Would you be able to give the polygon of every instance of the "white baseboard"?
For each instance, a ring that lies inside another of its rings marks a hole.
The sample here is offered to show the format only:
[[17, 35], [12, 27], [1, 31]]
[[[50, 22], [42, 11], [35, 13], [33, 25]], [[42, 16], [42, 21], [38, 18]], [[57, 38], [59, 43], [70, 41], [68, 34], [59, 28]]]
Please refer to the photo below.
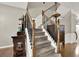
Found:
[[13, 47], [13, 45], [8, 45], [6, 46], [1, 46], [0, 49], [9, 48], [9, 47]]

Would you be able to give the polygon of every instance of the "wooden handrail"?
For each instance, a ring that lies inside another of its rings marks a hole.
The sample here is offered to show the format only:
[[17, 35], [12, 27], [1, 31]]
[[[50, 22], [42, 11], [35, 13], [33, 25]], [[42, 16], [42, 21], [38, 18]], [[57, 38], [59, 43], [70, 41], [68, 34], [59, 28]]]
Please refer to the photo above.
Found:
[[28, 11], [28, 15], [30, 19], [31, 24], [32, 26], [32, 18], [29, 12]]
[[33, 57], [37, 56], [36, 55], [36, 51], [35, 42], [35, 20], [32, 20], [32, 47]]
[[36, 24], [35, 26], [35, 20], [33, 20], [30, 14], [28, 9], [27, 8], [27, 13], [30, 19], [29, 19], [31, 23], [32, 27], [32, 51], [33, 55], [31, 56], [35, 57], [36, 56], [36, 52], [35, 39], [35, 28]]
[[57, 29], [57, 53], [60, 53], [60, 23], [58, 18], [57, 20], [57, 25], [56, 23]]
[[[48, 16], [44, 14], [43, 16], [42, 14], [42, 24], [38, 27], [40, 27], [46, 23], [50, 18], [51, 18], [53, 17], [48, 17]], [[44, 22], [44, 17], [47, 17], [47, 20], [45, 21]]]
[[48, 11], [51, 7], [56, 6], [54, 5], [51, 6], [45, 10], [44, 11], [44, 12]]
[[30, 19], [29, 19], [31, 23], [32, 26], [32, 18], [29, 12], [28, 7], [27, 8], [26, 10], [27, 10], [26, 14], [28, 15]]

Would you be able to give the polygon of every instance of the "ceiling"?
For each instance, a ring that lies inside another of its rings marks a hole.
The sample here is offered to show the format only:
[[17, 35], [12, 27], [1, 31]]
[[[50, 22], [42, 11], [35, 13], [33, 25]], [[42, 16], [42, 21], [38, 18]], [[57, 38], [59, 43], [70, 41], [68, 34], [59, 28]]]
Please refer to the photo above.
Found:
[[[46, 7], [46, 8], [54, 4], [53, 2], [46, 2], [44, 5], [43, 2], [0, 2], [0, 4], [2, 4], [15, 7], [19, 8], [26, 9], [28, 3], [29, 8], [33, 8]], [[78, 5], [79, 7], [79, 2], [61, 2], [61, 4], [68, 8], [72, 9], [77, 13], [79, 13], [79, 9]]]
[[2, 4], [10, 6], [19, 8], [26, 9], [28, 2], [0, 2], [0, 4]]
[[45, 2], [45, 4], [42, 3], [44, 2], [28, 2], [28, 7], [31, 8], [36, 8], [43, 7], [47, 7], [53, 5], [55, 4], [52, 2]]
[[[71, 9], [78, 13], [79, 13], [79, 2], [60, 2], [62, 6], [63, 4], [65, 8], [66, 7]], [[44, 7], [48, 8], [46, 7], [54, 4], [53, 2], [46, 2], [44, 6], [43, 2], [38, 3], [40, 2], [29, 2], [28, 4], [29, 8], [35, 8]]]
[[79, 13], [79, 2], [62, 2], [62, 5], [65, 5], [63, 6], [69, 8], [73, 10], [77, 13]]
[[47, 9], [51, 6], [54, 5], [54, 2], [45, 2], [45, 4], [42, 3], [44, 2], [28, 2], [28, 5], [29, 11], [32, 17], [34, 18], [41, 14], [42, 12], [42, 10], [46, 10]]

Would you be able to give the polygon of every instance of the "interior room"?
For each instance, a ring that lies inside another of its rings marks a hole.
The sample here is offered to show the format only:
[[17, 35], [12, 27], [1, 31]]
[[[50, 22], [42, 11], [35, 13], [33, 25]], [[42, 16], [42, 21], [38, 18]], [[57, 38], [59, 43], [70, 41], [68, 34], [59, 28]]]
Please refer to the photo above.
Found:
[[78, 8], [79, 2], [0, 2], [0, 39], [0, 57], [79, 57], [79, 6]]

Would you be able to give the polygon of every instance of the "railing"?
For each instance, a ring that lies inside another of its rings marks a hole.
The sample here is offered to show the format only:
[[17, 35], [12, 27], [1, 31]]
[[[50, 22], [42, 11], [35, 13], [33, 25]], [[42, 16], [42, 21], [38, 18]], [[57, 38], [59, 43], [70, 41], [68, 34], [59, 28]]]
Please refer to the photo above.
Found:
[[29, 37], [30, 41], [32, 50], [32, 54], [34, 55], [31, 56], [35, 57], [36, 56], [36, 52], [35, 41], [35, 20], [33, 20], [29, 12], [29, 10], [27, 10], [27, 15], [26, 13], [27, 17], [27, 27], [29, 34], [30, 39]]
[[35, 20], [32, 20], [32, 47], [33, 57], [37, 56], [36, 55], [36, 51], [35, 42]]
[[29, 38], [32, 45], [32, 19], [30, 15], [28, 10], [27, 9], [26, 16], [26, 23], [27, 21], [26, 25], [28, 30]]
[[[37, 56], [36, 55], [36, 51], [35, 42], [35, 20], [32, 20], [32, 17], [31, 17], [29, 12], [27, 8], [26, 19], [27, 17], [27, 28], [29, 33], [30, 39], [30, 40], [32, 43], [31, 47], [32, 46], [33, 57]], [[51, 8], [52, 7], [54, 6], [52, 6], [48, 8], [48, 9], [44, 11], [42, 9], [42, 23], [40, 27], [43, 26], [45, 26], [43, 27], [47, 30], [48, 21], [54, 16], [52, 15], [49, 17], [48, 18], [45, 14], [45, 12]]]
[[[60, 30], [59, 29], [60, 27], [59, 19], [58, 18], [60, 15], [59, 13], [56, 13], [54, 14], [52, 13], [52, 15], [50, 17], [47, 17], [45, 14], [46, 11], [44, 11], [42, 10], [42, 24], [40, 25], [40, 27], [43, 26], [47, 30], [47, 26], [49, 22], [48, 22], [53, 17], [55, 19], [54, 24], [55, 24], [55, 33], [57, 33], [57, 51], [59, 53], [60, 52]], [[57, 5], [56, 5], [56, 10], [57, 10]], [[50, 9], [50, 8], [47, 8]], [[57, 3], [56, 3], [57, 4]], [[56, 12], [56, 11], [55, 12]]]
[[38, 26], [38, 28], [42, 27], [42, 26], [43, 25], [49, 21], [53, 16], [51, 15], [49, 18], [46, 14], [45, 16], [43, 9], [42, 11], [42, 24], [40, 24], [40, 26]]
[[49, 18], [46, 14], [45, 16], [45, 13], [42, 9], [42, 23], [39, 27], [43, 26], [41, 25], [47, 26], [45, 25], [49, 23], [47, 22], [51, 20], [50, 19], [54, 16], [52, 14]]

